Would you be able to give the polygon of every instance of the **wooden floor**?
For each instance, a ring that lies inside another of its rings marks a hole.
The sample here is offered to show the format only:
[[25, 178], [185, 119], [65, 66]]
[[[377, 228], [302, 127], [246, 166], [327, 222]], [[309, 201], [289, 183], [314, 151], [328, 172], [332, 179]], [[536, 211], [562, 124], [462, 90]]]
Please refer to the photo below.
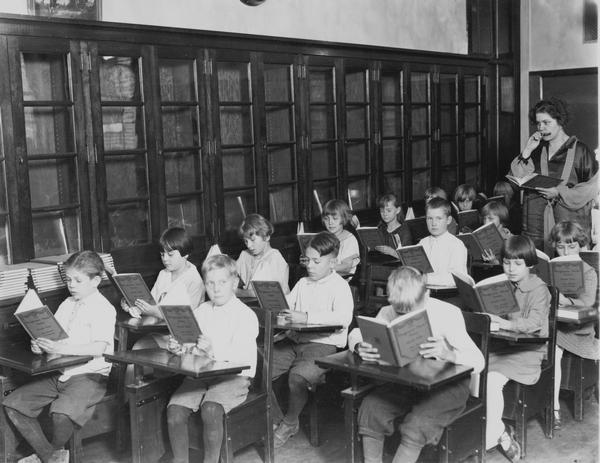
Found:
[[[563, 429], [555, 433], [555, 437], [551, 440], [545, 438], [538, 422], [534, 420], [530, 421], [528, 427], [528, 454], [522, 463], [595, 463], [599, 462], [598, 441], [598, 403], [592, 398], [585, 402], [585, 416], [583, 422], [575, 422], [565, 403], [563, 406]], [[306, 429], [293, 437], [283, 448], [276, 450], [275, 457], [277, 462], [294, 463], [344, 463], [343, 416], [342, 410], [336, 403], [323, 410], [322, 431], [323, 443], [319, 448], [311, 447], [306, 437]], [[117, 455], [114, 451], [114, 436], [108, 435], [104, 438], [86, 441], [84, 463], [130, 463], [129, 455]], [[262, 461], [254, 448], [249, 448], [236, 454], [236, 463], [258, 463]], [[487, 453], [486, 459], [487, 463], [504, 463], [508, 461], [497, 451]], [[192, 462], [202, 462], [202, 457], [197, 453], [192, 452]], [[386, 462], [391, 461], [391, 455], [386, 457]]]

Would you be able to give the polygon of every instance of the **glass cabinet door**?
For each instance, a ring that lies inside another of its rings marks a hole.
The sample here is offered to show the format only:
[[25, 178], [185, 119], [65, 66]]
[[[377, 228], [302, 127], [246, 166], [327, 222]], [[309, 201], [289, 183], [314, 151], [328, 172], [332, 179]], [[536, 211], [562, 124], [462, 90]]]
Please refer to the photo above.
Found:
[[483, 188], [481, 174], [481, 157], [484, 147], [484, 100], [485, 76], [480, 74], [466, 73], [464, 76], [464, 156], [462, 169], [464, 172], [464, 182], [482, 188]]
[[347, 178], [347, 195], [343, 197], [349, 204], [352, 210], [363, 210], [372, 207], [371, 178], [371, 111], [369, 69], [362, 66], [347, 65], [344, 72], [345, 118], [345, 159]]
[[404, 74], [402, 69], [395, 68], [384, 64], [381, 69], [380, 86], [381, 100], [380, 127], [381, 137], [383, 184], [382, 189], [383, 194], [394, 193], [399, 200], [404, 200], [406, 188], [404, 184], [404, 102]]
[[10, 229], [10, 220], [8, 208], [8, 203], [6, 175], [6, 161], [2, 133], [2, 118], [0, 112], [0, 266], [12, 263], [12, 253]]
[[432, 72], [428, 70], [411, 70], [410, 75], [410, 115], [411, 119], [410, 142], [410, 177], [412, 181], [412, 200], [421, 200], [426, 189], [431, 186], [432, 177], [431, 172], [432, 162], [431, 158], [433, 137], [432, 122]]
[[298, 199], [298, 181], [296, 144], [297, 140], [296, 115], [296, 97], [294, 81], [294, 69], [292, 63], [274, 63], [266, 59], [263, 72], [264, 82], [264, 107], [266, 135], [265, 149], [266, 153], [267, 182], [269, 205], [269, 216], [272, 223], [277, 223], [297, 221], [299, 216]]
[[224, 217], [225, 230], [234, 230], [238, 228], [245, 216], [257, 210], [256, 173], [256, 159], [253, 111], [254, 102], [252, 92], [251, 65], [249, 59], [235, 60], [224, 57], [215, 60], [215, 70], [218, 90], [216, 95], [218, 104], [219, 134], [220, 138], [224, 210], [218, 214]]
[[446, 191], [451, 199], [454, 190], [458, 184], [458, 157], [460, 138], [458, 113], [459, 109], [458, 90], [459, 77], [458, 73], [445, 73], [443, 72], [439, 74], [439, 102], [438, 106], [439, 114], [439, 134], [438, 164], [440, 167], [440, 177], [439, 186]]
[[[21, 94], [16, 97], [21, 100], [27, 165], [33, 247], [35, 257], [69, 253], [81, 249], [81, 222], [82, 206], [80, 192], [80, 170], [75, 133], [75, 124], [72, 73], [69, 46], [66, 42], [50, 42], [43, 45], [39, 42], [14, 44], [19, 48], [17, 68], [19, 72]], [[6, 219], [0, 226], [6, 227]]]
[[308, 163], [312, 180], [312, 216], [320, 215], [320, 208], [330, 199], [338, 198], [339, 191], [338, 180], [340, 176], [339, 167], [339, 145], [340, 141], [338, 128], [336, 88], [336, 66], [332, 65], [309, 65], [307, 73], [308, 87], [308, 108], [310, 151]]
[[158, 64], [160, 95], [160, 141], [164, 172], [166, 207], [168, 226], [178, 226], [184, 228], [190, 236], [204, 235], [206, 226], [204, 202], [205, 198], [204, 172], [200, 126], [200, 104], [198, 94], [197, 58], [159, 57]]
[[100, 210], [106, 215], [107, 233], [111, 249], [147, 243], [151, 240], [150, 203], [148, 160], [146, 137], [145, 104], [142, 69], [142, 59], [140, 51], [128, 52], [107, 49], [99, 51], [94, 68], [99, 82], [100, 140], [98, 154], [104, 181], [100, 183], [104, 190], [104, 198], [100, 200]]

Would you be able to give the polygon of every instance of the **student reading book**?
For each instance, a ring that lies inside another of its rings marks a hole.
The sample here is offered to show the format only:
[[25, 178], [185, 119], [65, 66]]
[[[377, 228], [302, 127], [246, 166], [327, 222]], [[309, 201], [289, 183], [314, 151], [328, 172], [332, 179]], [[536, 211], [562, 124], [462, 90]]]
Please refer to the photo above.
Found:
[[[358, 415], [358, 431], [361, 436], [365, 463], [382, 462], [384, 437], [393, 433], [397, 428], [397, 418], [403, 419], [399, 426], [402, 438], [393, 460], [408, 463], [416, 462], [423, 446], [439, 439], [445, 426], [452, 422], [463, 410], [470, 393], [470, 379], [465, 379], [447, 384], [431, 393], [418, 393], [413, 389], [392, 384], [380, 385], [363, 400]], [[427, 359], [431, 358], [473, 367], [473, 379], [476, 380], [484, 365], [483, 356], [466, 332], [463, 316], [458, 308], [445, 302], [429, 297], [425, 279], [418, 270], [410, 267], [401, 267], [393, 271], [388, 278], [387, 289], [388, 299], [391, 305], [381, 308], [376, 318], [385, 322], [391, 322], [406, 313], [426, 310], [433, 335], [419, 345], [419, 355]], [[379, 361], [382, 353], [371, 344], [363, 340], [360, 329], [356, 328], [348, 336], [348, 347], [366, 361]]]
[[[541, 370], [541, 364], [547, 350], [545, 343], [518, 345], [507, 344], [497, 348], [489, 354], [487, 388], [486, 449], [498, 446], [509, 460], [517, 463], [521, 454], [520, 445], [514, 438], [513, 430], [502, 422], [502, 413], [504, 408], [503, 387], [510, 379], [527, 385], [537, 383]], [[526, 236], [512, 236], [505, 241], [501, 254], [503, 269], [508, 279], [514, 286], [514, 292], [520, 310], [502, 317], [489, 313], [490, 320], [498, 324], [499, 329], [523, 333], [536, 333], [543, 337], [548, 336], [548, 318], [551, 298], [546, 283], [530, 272], [537, 259], [534, 243]]]
[[[106, 394], [107, 377], [112, 365], [104, 360], [103, 354], [113, 351], [116, 310], [98, 290], [104, 269], [102, 259], [94, 251], [81, 251], [70, 256], [65, 263], [67, 286], [71, 295], [57, 309], [55, 318], [67, 334], [67, 338], [57, 341], [43, 338], [31, 339], [31, 351], [36, 354], [90, 355], [94, 358], [85, 364], [68, 368], [60, 372], [44, 376], [20, 387], [4, 398], [3, 405], [8, 417], [35, 452], [35, 456], [25, 457], [30, 461], [69, 463], [69, 451], [63, 449], [76, 427], [81, 428], [93, 415], [96, 403]], [[37, 418], [48, 405], [53, 426], [51, 442], [45, 435]]]
[[475, 260], [481, 259], [491, 261], [493, 255], [496, 261], [502, 247], [504, 240], [497, 227], [494, 223], [488, 222], [470, 233], [462, 233], [457, 236], [465, 245], [470, 256]]
[[285, 293], [289, 293], [289, 266], [279, 251], [271, 247], [270, 238], [274, 231], [273, 225], [259, 214], [248, 214], [240, 226], [239, 234], [242, 238], [247, 249], [241, 252], [236, 264], [242, 287], [237, 292], [237, 297], [253, 297], [254, 293], [250, 284], [252, 280], [274, 280], [279, 282]]
[[519, 311], [519, 307], [513, 291], [513, 287], [505, 274], [502, 274], [487, 278], [477, 283], [468, 275], [463, 275], [453, 274], [454, 280], [465, 307], [472, 311], [489, 313], [497, 315], [505, 315], [510, 313]]
[[[395, 250], [403, 246], [413, 245], [413, 240], [409, 229], [407, 225], [401, 222], [402, 218], [402, 208], [397, 198], [394, 194], [387, 194], [379, 198], [378, 202], [381, 221], [377, 228], [379, 232], [381, 242], [375, 248], [376, 251], [386, 254], [392, 257], [396, 258]], [[357, 230], [360, 236], [360, 229]]]
[[[445, 200], [449, 201], [448, 195], [445, 190], [439, 187], [434, 186], [427, 189], [424, 194], [424, 198], [425, 208], [432, 199], [437, 198], [441, 198]], [[458, 232], [458, 225], [455, 219], [452, 216], [449, 225], [448, 223], [447, 229], [452, 235], [456, 235]]]
[[152, 307], [157, 304], [140, 273], [113, 273], [107, 272], [109, 280], [115, 285], [122, 295], [125, 301], [124, 306], [129, 308], [129, 313], [135, 318], [140, 318], [141, 314], [135, 309], [137, 300], [143, 301]]
[[411, 246], [406, 246], [396, 250], [397, 257], [401, 261], [403, 265], [413, 267], [426, 274], [434, 271], [430, 261], [422, 245], [413, 245]]
[[[504, 240], [513, 235], [507, 226], [510, 220], [508, 209], [504, 203], [500, 201], [490, 201], [481, 208], [481, 215], [484, 225], [492, 223], [494, 224], [503, 240]], [[481, 255], [481, 259], [486, 262], [495, 265], [499, 265], [498, 255], [491, 249], [485, 249], [484, 253]]]
[[162, 315], [168, 326], [170, 334], [179, 344], [196, 344], [198, 337], [202, 334], [197, 322], [193, 314], [192, 308], [188, 305], [161, 305], [159, 307]]
[[[562, 374], [561, 361], [565, 349], [575, 355], [592, 360], [598, 360], [600, 356], [600, 349], [599, 342], [595, 335], [595, 323], [591, 322], [581, 325], [560, 324], [557, 331], [555, 366], [554, 417], [554, 429], [560, 429], [562, 423], [560, 409], [559, 394]], [[582, 261], [583, 275], [583, 286], [579, 291], [572, 293], [559, 293], [559, 315], [564, 316], [564, 312], [577, 314], [583, 311], [597, 314], [598, 304], [597, 298], [598, 284], [598, 276], [596, 270], [586, 263]], [[582, 249], [587, 247], [588, 239], [581, 226], [575, 222], [563, 221], [555, 225], [551, 231], [550, 240], [557, 254], [562, 257], [578, 256]]]
[[388, 322], [375, 317], [358, 316], [357, 321], [363, 340], [377, 349], [380, 356], [378, 363], [402, 367], [420, 357], [420, 345], [428, 341], [432, 334], [427, 311], [423, 309], [399, 315], [393, 320]]
[[324, 206], [321, 218], [325, 229], [336, 236], [340, 242], [340, 246], [335, 271], [344, 276], [352, 276], [355, 272], [360, 260], [360, 253], [357, 241], [353, 234], [344, 228], [349, 222], [352, 216], [348, 206], [344, 201], [337, 199], [327, 201]]
[[[565, 253], [561, 254], [557, 257], [551, 258], [546, 254], [540, 250], [536, 250], [538, 258], [538, 263], [535, 267], [535, 273], [547, 284], [555, 287], [563, 294], [579, 294], [584, 292], [584, 263], [577, 253], [573, 253], [569, 254]], [[565, 302], [564, 296], [562, 301]]]

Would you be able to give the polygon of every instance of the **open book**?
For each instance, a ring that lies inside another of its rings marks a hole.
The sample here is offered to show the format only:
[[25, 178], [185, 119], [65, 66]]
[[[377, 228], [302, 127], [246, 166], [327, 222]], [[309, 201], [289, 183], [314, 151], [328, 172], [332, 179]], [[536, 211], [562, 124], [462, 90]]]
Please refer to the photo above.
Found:
[[463, 233], [456, 236], [465, 244], [470, 256], [476, 260], [479, 260], [486, 249], [491, 249], [495, 256], [499, 256], [504, 242], [504, 240], [494, 223], [489, 223], [478, 228], [471, 233]]
[[415, 218], [409, 220], [405, 220], [405, 226], [407, 226], [411, 234], [413, 242], [417, 242], [421, 240], [421, 239], [430, 235], [427, 225], [426, 219], [425, 215], [421, 217]]
[[483, 312], [498, 315], [503, 315], [519, 311], [520, 309], [514, 294], [514, 289], [512, 284], [507, 278], [505, 274], [497, 275], [483, 280], [477, 283], [468, 275], [452, 274], [460, 296], [463, 302], [464, 307], [474, 312]]
[[396, 250], [397, 254], [403, 265], [413, 267], [425, 274], [433, 272], [433, 268], [422, 245], [411, 245], [402, 247]]
[[155, 305], [157, 304], [140, 273], [131, 273], [111, 274], [107, 272], [109, 279], [117, 288], [121, 293], [129, 306], [135, 306], [135, 300], [140, 299], [145, 301], [151, 305]]
[[305, 255], [306, 248], [308, 247], [308, 244], [312, 238], [317, 234], [315, 233], [310, 233], [306, 232], [308, 233], [299, 233], [297, 234], [297, 238], [300, 249], [300, 254], [301, 256]]
[[534, 267], [534, 272], [547, 284], [556, 287], [562, 294], [571, 295], [576, 295], [584, 292], [584, 281], [583, 260], [577, 255], [556, 257], [552, 259], [542, 251], [535, 249], [538, 257], [538, 262]]
[[562, 183], [562, 179], [558, 178], [551, 177], [536, 173], [532, 173], [522, 177], [518, 177], [511, 175], [504, 176], [511, 182], [521, 188], [529, 189], [544, 188], [548, 188], [555, 187]]
[[570, 320], [579, 320], [586, 319], [589, 317], [598, 317], [598, 307], [569, 306], [564, 307], [559, 307], [557, 310], [557, 317]]
[[461, 211], [458, 208], [454, 203], [452, 203], [456, 220], [458, 225], [458, 229], [461, 230], [466, 227], [471, 230], [474, 230], [480, 226], [480, 214], [476, 209], [472, 209]]
[[29, 289], [14, 313], [15, 316], [32, 339], [44, 338], [54, 341], [65, 339], [69, 336], [58, 322], [48, 307], [42, 303], [34, 289]]
[[261, 307], [266, 310], [273, 312], [289, 311], [289, 305], [279, 282], [275, 281], [262, 281], [253, 280], [250, 283], [253, 288]]
[[426, 309], [404, 314], [389, 322], [370, 317], [358, 316], [357, 321], [360, 328], [363, 340], [377, 348], [380, 355], [380, 363], [402, 367], [419, 357], [420, 345], [425, 342], [432, 334], [429, 318]]
[[357, 227], [356, 230], [362, 244], [366, 247], [368, 251], [374, 251], [376, 247], [384, 245], [381, 235], [379, 231], [378, 227]]
[[172, 336], [180, 343], [196, 343], [201, 331], [190, 305], [160, 305], [159, 309], [166, 322]]

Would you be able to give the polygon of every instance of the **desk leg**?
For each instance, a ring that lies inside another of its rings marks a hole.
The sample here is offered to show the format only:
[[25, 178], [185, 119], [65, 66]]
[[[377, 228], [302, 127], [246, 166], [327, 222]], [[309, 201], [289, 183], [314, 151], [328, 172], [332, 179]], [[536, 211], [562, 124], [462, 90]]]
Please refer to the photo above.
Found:
[[[117, 363], [113, 365], [116, 369], [117, 393], [118, 409], [124, 406], [126, 397], [125, 390], [125, 375], [127, 364]], [[125, 437], [127, 433], [126, 413], [119, 413], [116, 422], [116, 445], [119, 452], [122, 452], [125, 448], [127, 444]], [[118, 344], [117, 351], [122, 352], [127, 350], [128, 335], [128, 331], [125, 327], [117, 326], [117, 338]]]
[[359, 442], [357, 418], [358, 410], [358, 404], [356, 401], [359, 390], [357, 375], [351, 374], [351, 387], [342, 391], [342, 395], [344, 398], [344, 410], [345, 430], [346, 460], [350, 463], [359, 463], [362, 461]]

